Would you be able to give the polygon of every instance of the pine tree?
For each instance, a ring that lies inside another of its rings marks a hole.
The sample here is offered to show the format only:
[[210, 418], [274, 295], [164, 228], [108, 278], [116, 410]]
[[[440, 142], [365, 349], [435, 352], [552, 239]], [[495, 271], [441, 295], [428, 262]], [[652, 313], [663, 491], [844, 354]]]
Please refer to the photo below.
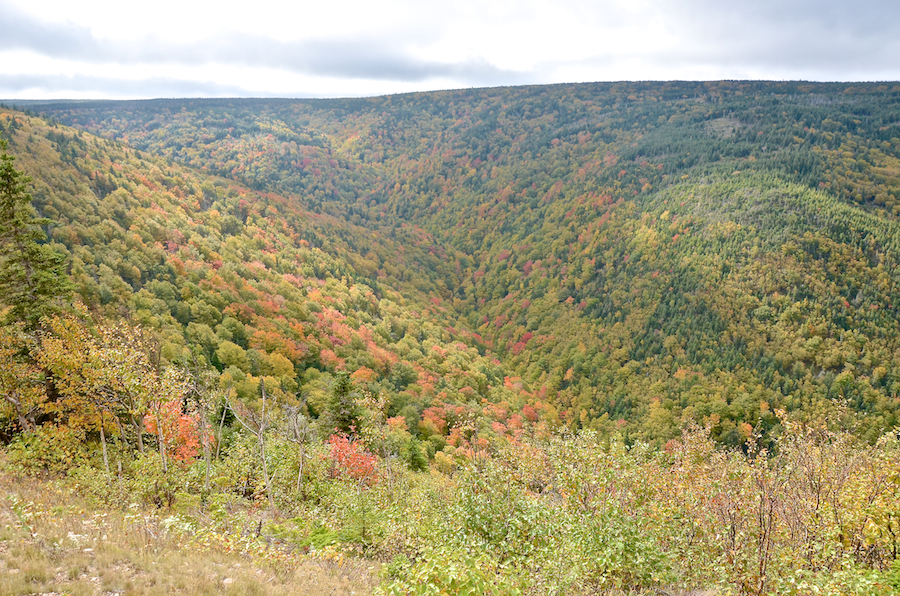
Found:
[[358, 432], [361, 418], [360, 408], [357, 402], [351, 379], [346, 372], [341, 371], [336, 374], [328, 405], [328, 419], [332, 428], [338, 432], [350, 435], [354, 435]]
[[37, 216], [32, 205], [32, 196], [26, 190], [32, 179], [14, 167], [14, 157], [8, 154], [6, 141], [0, 140], [0, 309], [9, 308], [5, 322], [21, 321], [28, 327], [35, 327], [41, 317], [58, 309], [59, 300], [68, 296], [72, 290], [64, 270], [65, 257], [57, 253], [43, 243], [47, 239], [42, 227], [51, 221]]

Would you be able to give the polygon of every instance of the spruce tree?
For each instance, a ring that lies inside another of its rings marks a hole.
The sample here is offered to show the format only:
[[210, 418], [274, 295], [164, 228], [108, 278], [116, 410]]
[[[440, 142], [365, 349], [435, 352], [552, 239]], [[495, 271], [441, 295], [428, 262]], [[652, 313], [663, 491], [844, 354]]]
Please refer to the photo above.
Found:
[[41, 317], [58, 309], [60, 299], [66, 298], [72, 290], [64, 270], [65, 258], [43, 243], [47, 238], [41, 226], [49, 224], [50, 220], [38, 217], [32, 205], [32, 197], [26, 188], [32, 179], [14, 167], [14, 157], [8, 154], [6, 141], [0, 140], [0, 309], [9, 308], [4, 323], [21, 322], [30, 328], [35, 327]]
[[328, 405], [328, 419], [331, 429], [345, 434], [354, 435], [358, 432], [361, 418], [361, 413], [352, 384], [350, 376], [344, 371], [336, 373]]

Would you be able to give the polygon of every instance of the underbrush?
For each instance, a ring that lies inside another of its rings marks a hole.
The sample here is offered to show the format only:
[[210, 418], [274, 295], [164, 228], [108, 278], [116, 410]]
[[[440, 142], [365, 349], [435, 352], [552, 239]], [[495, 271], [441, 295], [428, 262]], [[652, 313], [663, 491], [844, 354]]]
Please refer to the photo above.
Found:
[[[872, 446], [848, 436], [787, 423], [776, 454], [760, 450], [745, 453], [718, 449], [705, 430], [693, 430], [659, 450], [600, 440], [591, 433], [524, 436], [465, 458], [450, 449], [426, 472], [415, 472], [397, 459], [365, 457], [348, 468], [325, 443], [310, 442], [301, 450], [275, 436], [267, 440], [269, 483], [265, 482], [251, 444], [235, 443], [208, 470], [200, 458], [164, 467], [158, 453], [108, 449], [111, 472], [106, 473], [95, 448], [85, 447], [64, 478], [42, 462], [60, 459], [41, 446], [42, 460], [27, 460], [30, 442], [15, 444], [3, 459], [4, 571], [0, 593], [23, 594], [60, 586], [70, 593], [315, 593], [313, 585], [329, 585], [339, 593], [428, 596], [441, 594], [542, 595], [692, 594], [748, 596], [818, 594], [888, 596], [900, 587], [897, 526], [900, 514], [900, 451], [895, 434]], [[15, 477], [13, 470], [58, 480]]]

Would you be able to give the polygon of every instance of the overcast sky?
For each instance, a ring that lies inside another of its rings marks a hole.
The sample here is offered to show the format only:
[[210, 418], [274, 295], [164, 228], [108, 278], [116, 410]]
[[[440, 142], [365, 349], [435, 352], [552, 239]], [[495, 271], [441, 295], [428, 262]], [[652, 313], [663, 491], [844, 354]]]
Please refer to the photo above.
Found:
[[232, 1], [156, 0], [144, 3], [100, 0], [0, 0], [0, 99], [244, 96], [329, 97], [374, 95], [422, 90], [541, 83], [630, 80], [795, 79], [826, 81], [900, 81], [900, 3], [896, 0], [685, 0], [457, 0], [447, 3], [400, 0]]

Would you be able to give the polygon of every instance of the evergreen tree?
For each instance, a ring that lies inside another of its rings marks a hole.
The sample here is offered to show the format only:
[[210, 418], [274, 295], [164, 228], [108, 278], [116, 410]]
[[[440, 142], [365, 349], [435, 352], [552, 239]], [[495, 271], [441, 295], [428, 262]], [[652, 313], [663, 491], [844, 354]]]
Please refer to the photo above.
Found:
[[356, 396], [352, 386], [352, 381], [347, 373], [342, 371], [336, 374], [328, 406], [328, 411], [330, 427], [336, 431], [352, 435], [358, 433], [361, 416], [360, 408], [356, 400]]
[[49, 224], [49, 220], [37, 217], [32, 205], [32, 197], [27, 191], [27, 185], [32, 179], [14, 167], [14, 157], [8, 154], [6, 141], [0, 140], [0, 216], [0, 308], [10, 308], [6, 315], [7, 322], [20, 321], [33, 328], [41, 317], [58, 309], [58, 299], [68, 296], [71, 289], [64, 270], [65, 257], [57, 253], [44, 243], [46, 236], [41, 226]]

